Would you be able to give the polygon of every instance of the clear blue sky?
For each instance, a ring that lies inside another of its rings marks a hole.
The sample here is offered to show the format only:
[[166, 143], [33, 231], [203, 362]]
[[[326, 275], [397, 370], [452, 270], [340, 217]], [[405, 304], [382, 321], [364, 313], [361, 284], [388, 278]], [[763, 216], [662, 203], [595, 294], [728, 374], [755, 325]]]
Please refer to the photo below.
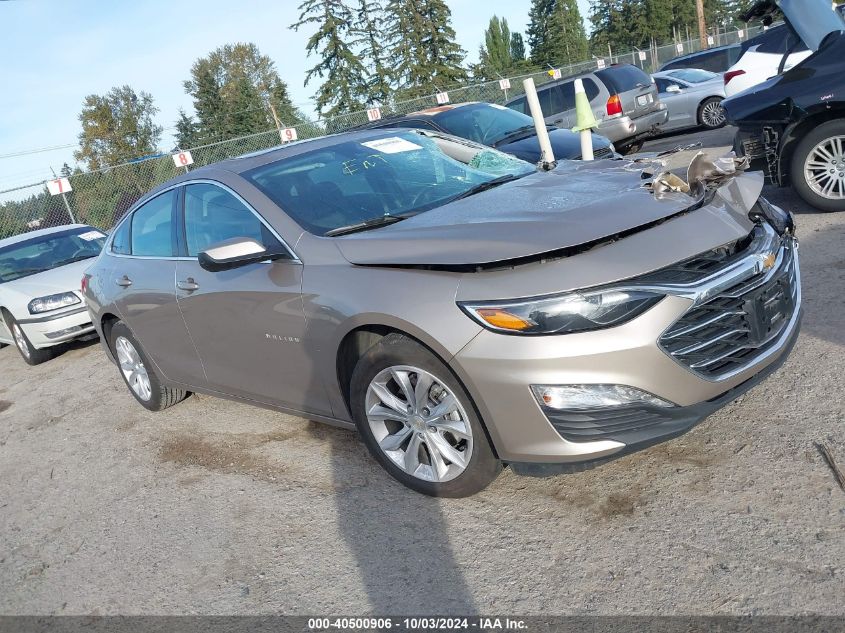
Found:
[[[194, 60], [226, 42], [252, 41], [275, 61], [282, 78], [288, 83], [294, 102], [308, 112], [314, 112], [310, 101], [318, 86], [303, 86], [305, 71], [316, 62], [305, 57], [306, 31], [293, 32], [287, 27], [297, 19], [299, 0], [146, 0], [140, 2], [77, 0], [0, 1], [0, 155], [36, 148], [73, 144], [79, 132], [78, 114], [86, 94], [107, 92], [113, 86], [125, 84], [152, 94], [160, 111], [156, 120], [166, 128], [172, 128], [180, 107], [191, 113], [191, 101], [181, 86]], [[494, 14], [507, 18], [512, 30], [525, 31], [530, 0], [446, 0], [451, 9], [458, 42], [468, 51], [470, 60], [475, 60], [489, 18]], [[49, 178], [51, 166], [58, 170], [65, 161], [73, 166], [72, 147], [44, 153], [12, 158], [0, 158], [0, 190]], [[168, 147], [172, 130], [165, 130], [163, 144]], [[589, 0], [578, 0], [585, 17]]]

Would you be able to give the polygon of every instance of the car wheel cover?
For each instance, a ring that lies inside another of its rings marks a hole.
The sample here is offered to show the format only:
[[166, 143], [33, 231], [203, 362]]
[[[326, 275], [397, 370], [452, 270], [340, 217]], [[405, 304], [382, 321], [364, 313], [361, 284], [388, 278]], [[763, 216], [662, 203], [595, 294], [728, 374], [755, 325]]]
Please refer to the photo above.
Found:
[[20, 327], [17, 323], [12, 323], [12, 330], [14, 339], [17, 346], [20, 351], [26, 358], [30, 358], [30, 354], [29, 347], [27, 343], [23, 333]]
[[441, 483], [454, 479], [466, 470], [472, 455], [473, 446], [472, 429], [466, 411], [453, 391], [431, 373], [413, 366], [399, 365], [381, 370], [370, 382], [365, 399], [366, 414], [370, 430], [381, 450], [394, 464], [407, 474], [424, 481]]
[[115, 342], [116, 352], [120, 368], [129, 387], [141, 400], [146, 401], [150, 400], [152, 393], [150, 379], [149, 375], [139, 354], [133, 344], [126, 338], [122, 336], [118, 336]]
[[706, 126], [711, 127], [718, 127], [725, 123], [726, 117], [725, 111], [720, 101], [712, 101], [707, 103], [706, 103], [702, 109], [702, 119]]
[[811, 190], [816, 194], [824, 198], [832, 200], [845, 200], [845, 136], [839, 135], [822, 140], [812, 148], [804, 162], [804, 179]]

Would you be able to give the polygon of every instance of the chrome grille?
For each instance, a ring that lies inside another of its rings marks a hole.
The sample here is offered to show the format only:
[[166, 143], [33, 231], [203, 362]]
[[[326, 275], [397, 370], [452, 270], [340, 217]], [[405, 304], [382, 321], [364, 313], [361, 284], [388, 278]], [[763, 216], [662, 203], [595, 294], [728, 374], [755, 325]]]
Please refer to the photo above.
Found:
[[799, 302], [799, 274], [794, 240], [787, 238], [782, 245], [774, 268], [757, 274], [721, 291], [715, 296], [689, 310], [660, 337], [660, 346], [676, 360], [700, 376], [712, 380], [720, 379], [737, 372], [752, 364], [779, 342], [780, 336], [790, 322]]

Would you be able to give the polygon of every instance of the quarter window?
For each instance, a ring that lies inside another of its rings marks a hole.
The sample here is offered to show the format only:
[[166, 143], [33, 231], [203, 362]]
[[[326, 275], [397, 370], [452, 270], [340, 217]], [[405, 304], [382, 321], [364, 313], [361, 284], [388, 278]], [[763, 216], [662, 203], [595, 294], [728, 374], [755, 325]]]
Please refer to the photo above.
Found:
[[157, 257], [173, 257], [173, 212], [177, 195], [175, 188], [152, 199], [144, 204], [135, 211], [131, 219], [131, 250], [133, 255]]
[[116, 254], [128, 255], [131, 254], [129, 238], [130, 232], [129, 230], [131, 222], [127, 221], [121, 224], [115, 232], [111, 244], [111, 251]]
[[185, 186], [185, 231], [188, 255], [192, 257], [214, 245], [233, 238], [251, 238], [261, 243], [269, 250], [279, 251], [282, 246], [269, 230], [249, 208], [231, 193], [215, 185], [203, 183]]

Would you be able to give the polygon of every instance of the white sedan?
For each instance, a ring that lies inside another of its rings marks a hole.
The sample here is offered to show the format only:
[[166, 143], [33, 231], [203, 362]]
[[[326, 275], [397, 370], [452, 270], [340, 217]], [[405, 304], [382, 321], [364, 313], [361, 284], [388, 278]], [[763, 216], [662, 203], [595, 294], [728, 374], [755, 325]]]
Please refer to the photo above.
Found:
[[15, 344], [24, 360], [32, 366], [49, 360], [54, 354], [55, 346], [70, 340], [91, 335], [94, 329], [80, 290], [80, 284], [83, 271], [100, 252], [106, 237], [102, 232], [90, 226], [75, 224], [39, 230], [0, 240], [0, 343]]

